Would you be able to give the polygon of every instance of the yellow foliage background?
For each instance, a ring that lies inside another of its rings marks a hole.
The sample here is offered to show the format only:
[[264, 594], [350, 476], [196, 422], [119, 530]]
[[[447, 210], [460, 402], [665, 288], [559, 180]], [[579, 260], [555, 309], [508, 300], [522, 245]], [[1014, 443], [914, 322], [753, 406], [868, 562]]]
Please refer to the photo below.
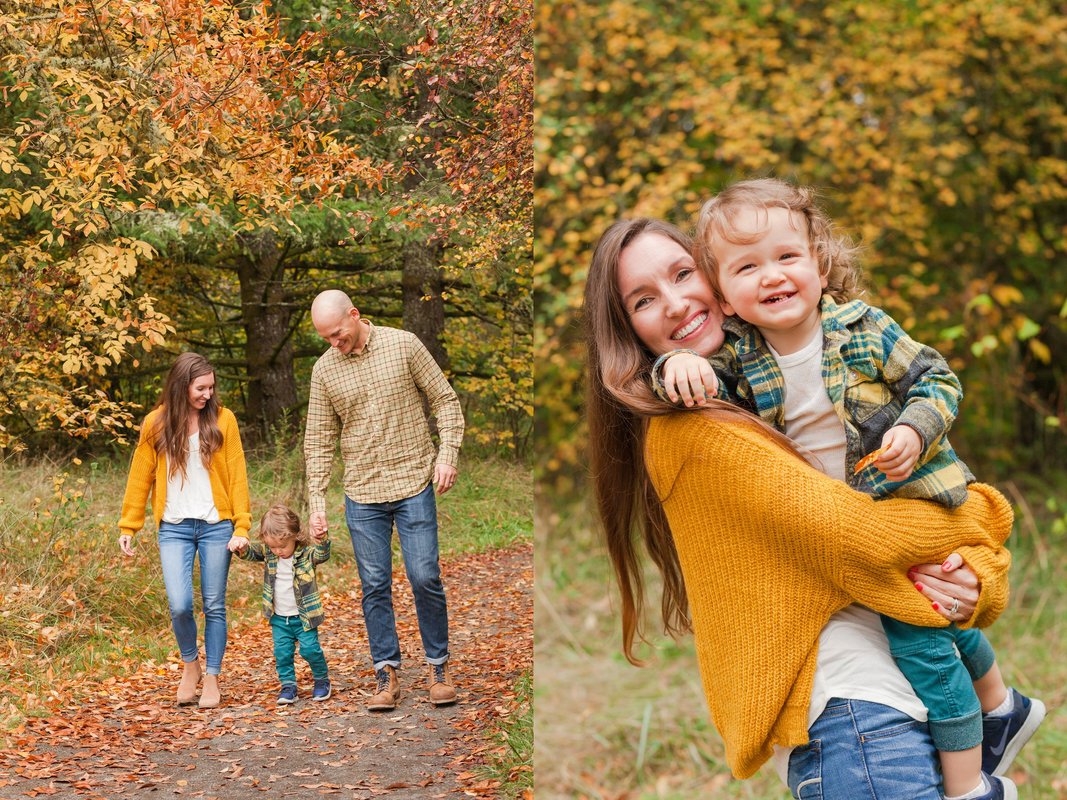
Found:
[[736, 179], [769, 174], [817, 186], [833, 219], [864, 246], [863, 262], [872, 303], [889, 311], [915, 338], [939, 349], [960, 373], [967, 394], [953, 439], [976, 473], [990, 480], [1014, 465], [1064, 463], [1067, 384], [1061, 353], [1067, 345], [1067, 166], [1065, 92], [1067, 22], [1054, 3], [956, 2], [715, 3], [577, 2], [538, 2], [535, 158], [535, 304], [538, 316], [537, 430], [544, 476], [566, 491], [582, 460], [580, 307], [588, 261], [599, 234], [619, 216], [657, 215], [688, 227], [702, 201]]

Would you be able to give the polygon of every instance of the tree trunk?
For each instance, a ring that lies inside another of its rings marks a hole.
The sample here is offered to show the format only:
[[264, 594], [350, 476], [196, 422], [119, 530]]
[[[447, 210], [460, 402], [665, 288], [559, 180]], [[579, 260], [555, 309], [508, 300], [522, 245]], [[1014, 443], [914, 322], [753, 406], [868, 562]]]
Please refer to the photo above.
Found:
[[238, 272], [240, 285], [243, 324], [246, 336], [246, 358], [249, 381], [246, 408], [248, 437], [253, 441], [268, 441], [290, 413], [296, 410], [298, 401], [293, 365], [292, 346], [290, 334], [293, 310], [286, 297], [282, 262], [282, 249], [272, 231], [265, 231], [242, 236], [243, 252], [239, 258]]
[[449, 360], [443, 344], [444, 324], [444, 305], [442, 296], [443, 282], [443, 271], [438, 265], [442, 252], [441, 245], [422, 242], [412, 242], [405, 245], [403, 251], [402, 297], [403, 301], [403, 328], [417, 335], [443, 371], [449, 369]]

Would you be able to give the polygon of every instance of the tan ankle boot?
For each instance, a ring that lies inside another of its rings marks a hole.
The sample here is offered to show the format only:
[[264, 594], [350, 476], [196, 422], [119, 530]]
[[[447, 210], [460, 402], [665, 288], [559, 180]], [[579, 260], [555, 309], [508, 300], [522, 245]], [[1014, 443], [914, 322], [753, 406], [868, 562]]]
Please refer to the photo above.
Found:
[[197, 687], [201, 676], [201, 672], [198, 661], [193, 662], [188, 662], [183, 668], [183, 674], [178, 687], [176, 695], [177, 705], [189, 705], [197, 703]]
[[451, 680], [447, 663], [438, 665], [431, 665], [430, 678], [429, 698], [431, 703], [437, 706], [450, 704], [456, 702], [457, 694]]
[[398, 678], [395, 668], [387, 665], [376, 672], [377, 680], [376, 694], [371, 697], [367, 706], [369, 710], [376, 711], [394, 710], [401, 696]]
[[207, 709], [216, 708], [220, 704], [221, 698], [220, 690], [218, 682], [218, 676], [209, 674], [204, 676], [203, 686], [198, 706], [201, 709]]

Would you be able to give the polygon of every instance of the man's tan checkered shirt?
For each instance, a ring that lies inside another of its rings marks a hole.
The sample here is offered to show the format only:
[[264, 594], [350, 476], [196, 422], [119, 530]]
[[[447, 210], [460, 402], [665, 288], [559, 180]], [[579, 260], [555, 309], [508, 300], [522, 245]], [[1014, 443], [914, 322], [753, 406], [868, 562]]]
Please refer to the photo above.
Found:
[[[456, 467], [464, 426], [459, 398], [423, 344], [409, 331], [371, 325], [368, 341], [361, 352], [344, 355], [332, 347], [320, 357], [313, 368], [304, 445], [310, 512], [325, 511], [325, 497], [336, 444], [340, 441], [346, 495], [358, 503], [376, 503], [396, 501], [417, 495], [432, 479], [435, 463]], [[420, 395], [424, 393], [437, 423], [441, 447], [436, 457]]]

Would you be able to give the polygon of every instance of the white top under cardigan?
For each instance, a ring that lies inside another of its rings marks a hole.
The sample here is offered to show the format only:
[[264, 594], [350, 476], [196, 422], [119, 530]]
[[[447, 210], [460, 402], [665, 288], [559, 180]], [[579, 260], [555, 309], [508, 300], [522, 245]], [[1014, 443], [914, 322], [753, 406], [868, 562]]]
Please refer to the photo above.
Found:
[[199, 444], [200, 438], [198, 432], [189, 437], [185, 479], [179, 471], [172, 473], [168, 470], [166, 497], [162, 520], [167, 522], [178, 523], [186, 519], [202, 520], [209, 523], [216, 523], [220, 521], [220, 516], [215, 504], [208, 471], [201, 460]]
[[[819, 636], [817, 659], [808, 717], [808, 728], [818, 719], [832, 697], [862, 700], [882, 704], [898, 710], [919, 721], [927, 720], [927, 710], [894, 662], [878, 615], [863, 606], [852, 604], [831, 616]], [[794, 354], [781, 355], [771, 349], [784, 377], [785, 434], [794, 441], [811, 464], [828, 476], [844, 481], [846, 446], [844, 428], [827, 394], [822, 377], [823, 334], [820, 327], [810, 342]], [[787, 783], [789, 757], [793, 748], [775, 747], [773, 763], [783, 782]]]

